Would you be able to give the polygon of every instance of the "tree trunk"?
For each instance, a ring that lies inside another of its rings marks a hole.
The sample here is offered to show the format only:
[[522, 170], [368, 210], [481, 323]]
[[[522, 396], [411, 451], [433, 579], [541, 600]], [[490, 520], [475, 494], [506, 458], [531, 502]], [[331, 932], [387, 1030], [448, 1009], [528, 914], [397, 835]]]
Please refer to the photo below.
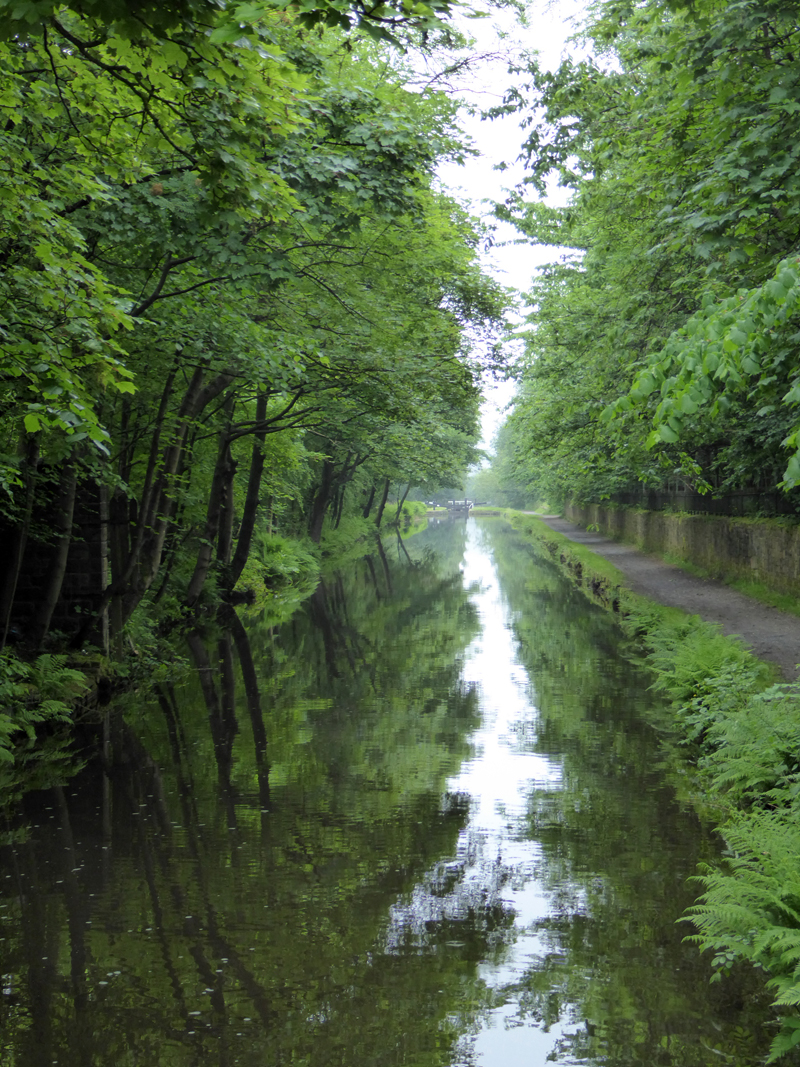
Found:
[[15, 595], [28, 535], [33, 508], [39, 453], [38, 436], [30, 435], [28, 439], [26, 460], [24, 469], [25, 493], [25, 506], [22, 522], [15, 526], [9, 553], [9, 563], [0, 598], [0, 652], [5, 647], [8, 637]]
[[390, 480], [387, 476], [385, 479], [383, 491], [380, 503], [376, 514], [375, 523], [376, 527], [380, 528], [384, 511], [388, 497], [390, 488]]
[[[110, 571], [109, 560], [110, 556], [109, 535], [109, 497], [107, 485], [102, 482], [98, 485], [99, 499], [99, 536], [100, 558], [100, 583], [101, 589], [104, 593], [110, 582]], [[101, 644], [105, 657], [110, 655], [110, 625], [108, 604], [99, 614]]]
[[217, 563], [220, 569], [224, 573], [230, 565], [233, 537], [234, 511], [234, 486], [237, 464], [228, 448], [228, 468], [222, 491], [221, 510], [217, 548]]
[[185, 601], [186, 606], [191, 607], [195, 605], [201, 593], [212, 564], [214, 545], [220, 526], [227, 483], [232, 480], [235, 467], [232, 459], [227, 429], [220, 435], [218, 454], [208, 500], [206, 522], [197, 558], [195, 569], [189, 584]]
[[141, 517], [149, 532], [141, 549], [137, 586], [138, 602], [153, 582], [159, 569], [166, 534], [175, 506], [175, 475], [182, 457], [191, 423], [207, 405], [224, 391], [234, 378], [230, 373], [221, 373], [201, 389], [203, 371], [197, 370], [188, 388], [178, 414], [178, 424], [171, 443], [165, 451], [162, 468], [153, 491], [149, 514]]
[[395, 526], [399, 528], [401, 521], [401, 514], [403, 506], [413, 483], [409, 483], [406, 488], [401, 500], [398, 502], [397, 513], [395, 522]]
[[[227, 372], [219, 373], [206, 386], [202, 385], [204, 369], [196, 368], [180, 406], [170, 444], [164, 449], [160, 473], [153, 480], [161, 428], [165, 418], [170, 386], [164, 390], [154, 440], [148, 472], [149, 483], [142, 497], [134, 541], [124, 568], [105, 592], [97, 611], [101, 614], [116, 596], [120, 598], [118, 615], [121, 626], [127, 621], [152, 584], [159, 571], [166, 534], [175, 506], [174, 492], [177, 470], [182, 459], [190, 426], [207, 405], [229, 386], [235, 376]], [[73, 647], [80, 647], [90, 631], [93, 621], [88, 619], [72, 642]]]
[[376, 487], [374, 482], [372, 483], [367, 501], [362, 511], [362, 518], [368, 518], [373, 504], [376, 492]]
[[[248, 558], [257, 516], [261, 484], [264, 466], [264, 456], [263, 447], [266, 437], [266, 430], [255, 435], [253, 445], [245, 504], [235, 552], [229, 568], [226, 583], [229, 591], [235, 586], [243, 570]], [[256, 422], [260, 423], [265, 420], [267, 408], [267, 392], [259, 392], [257, 399], [255, 416]]]
[[62, 467], [53, 525], [56, 541], [46, 575], [42, 585], [42, 593], [32, 627], [30, 639], [31, 646], [36, 650], [40, 647], [49, 630], [53, 614], [60, 596], [67, 565], [69, 549], [72, 539], [73, 516], [76, 496], [77, 476], [74, 464], [67, 460]]
[[333, 463], [326, 458], [323, 463], [321, 482], [313, 500], [309, 524], [309, 537], [315, 544], [320, 542], [325, 514], [329, 503], [333, 486]]
[[336, 503], [334, 529], [338, 529], [342, 517], [345, 493], [346, 489], [346, 483], [340, 487]]
[[110, 644], [114, 648], [117, 655], [121, 655], [121, 636], [123, 624], [123, 607], [121, 595], [112, 591], [120, 576], [124, 571], [131, 550], [130, 533], [136, 521], [134, 507], [136, 502], [127, 496], [119, 487], [112, 494], [109, 503], [109, 527], [110, 601], [107, 607], [108, 612]]

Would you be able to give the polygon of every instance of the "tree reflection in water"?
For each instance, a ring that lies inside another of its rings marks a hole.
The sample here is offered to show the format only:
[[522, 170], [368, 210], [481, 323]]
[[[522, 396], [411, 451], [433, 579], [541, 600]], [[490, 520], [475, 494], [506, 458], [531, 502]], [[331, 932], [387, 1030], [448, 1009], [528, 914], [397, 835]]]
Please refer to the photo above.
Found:
[[[328, 578], [292, 619], [278, 627], [230, 614], [185, 638], [195, 670], [185, 685], [131, 694], [108, 711], [79, 771], [40, 774], [33, 792], [10, 804], [0, 867], [0, 1062], [20, 1067], [303, 1065], [318, 1067], [462, 1067], [467, 1063], [518, 1065], [505, 1050], [519, 1037], [520, 1063], [536, 1066], [536, 1033], [557, 1062], [631, 1066], [701, 1067], [718, 1061], [751, 1064], [768, 1044], [759, 1030], [759, 989], [733, 984], [708, 988], [708, 968], [674, 924], [693, 894], [686, 877], [717, 847], [668, 784], [655, 731], [648, 724], [647, 680], [626, 660], [612, 619], [588, 608], [554, 570], [497, 525], [471, 537], [470, 551], [491, 551], [516, 664], [496, 663], [497, 673], [513, 669], [534, 683], [537, 700], [502, 739], [511, 752], [559, 762], [558, 780], [530, 784], [520, 795], [519, 812], [501, 812], [502, 846], [475, 822], [480, 804], [463, 769], [475, 765], [483, 693], [464, 668], [477, 646], [483, 592], [466, 588], [461, 569], [468, 528], [461, 522], [437, 526], [399, 546], [390, 542], [344, 573]], [[535, 890], [538, 912], [528, 922], [521, 900]]]
[[[464, 798], [446, 796], [445, 784], [468, 750], [468, 736], [477, 723], [477, 695], [460, 681], [460, 660], [478, 625], [456, 565], [458, 544], [445, 562], [429, 552], [395, 560], [386, 551], [323, 583], [301, 613], [278, 631], [229, 616], [218, 626], [186, 635], [195, 671], [187, 686], [160, 686], [151, 701], [134, 694], [109, 712], [105, 762], [101, 735], [87, 767], [60, 790], [30, 794], [13, 818], [25, 837], [4, 848], [3, 970], [10, 978], [2, 1009], [2, 1046], [18, 1065], [270, 1063], [354, 1064], [393, 1061], [444, 1065], [457, 1032], [473, 1009], [463, 996], [464, 966], [454, 955], [379, 952], [391, 907], [442, 856], [451, 852], [466, 816]], [[475, 914], [476, 942], [487, 922]]]

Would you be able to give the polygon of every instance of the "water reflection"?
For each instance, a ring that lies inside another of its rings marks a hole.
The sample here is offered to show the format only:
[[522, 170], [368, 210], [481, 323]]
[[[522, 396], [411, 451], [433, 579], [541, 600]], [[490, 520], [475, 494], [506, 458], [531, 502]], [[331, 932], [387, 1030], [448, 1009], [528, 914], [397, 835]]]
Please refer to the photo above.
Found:
[[647, 723], [646, 681], [624, 657], [612, 619], [593, 610], [504, 526], [440, 523], [424, 534], [386, 547], [323, 584], [291, 621], [279, 627], [230, 617], [185, 639], [195, 670], [188, 684], [128, 696], [86, 742], [84, 770], [45, 781], [10, 809], [0, 861], [0, 1061], [15, 1067], [214, 1064], [442, 1067], [534, 1067], [545, 1062], [694, 1067], [720, 1062], [752, 1063], [768, 1042], [758, 1028], [758, 993], [738, 984], [708, 987], [708, 970], [674, 924], [692, 894], [685, 879], [714, 847], [690, 813], [680, 809], [659, 765], [658, 739]]

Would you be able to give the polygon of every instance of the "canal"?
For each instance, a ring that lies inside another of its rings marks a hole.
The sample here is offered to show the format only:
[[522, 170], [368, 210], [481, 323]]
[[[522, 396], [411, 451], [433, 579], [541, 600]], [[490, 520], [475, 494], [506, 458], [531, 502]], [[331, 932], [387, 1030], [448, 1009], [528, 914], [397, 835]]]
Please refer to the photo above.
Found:
[[8, 801], [0, 846], [0, 1063], [5, 1067], [233, 1067], [544, 1067], [547, 1063], [639, 1067], [759, 1063], [772, 1035], [767, 997], [746, 972], [712, 984], [709, 960], [684, 940], [692, 928], [678, 920], [695, 898], [697, 863], [716, 859], [720, 844], [681, 798], [681, 773], [659, 739], [663, 718], [647, 674], [615, 624], [500, 520], [441, 521], [404, 542], [393, 542], [324, 582], [291, 619], [278, 626], [259, 616], [194, 632], [175, 651], [187, 666], [162, 672], [108, 708], [102, 726], [84, 728], [79, 761], [63, 750], [30, 765], [30, 777]]

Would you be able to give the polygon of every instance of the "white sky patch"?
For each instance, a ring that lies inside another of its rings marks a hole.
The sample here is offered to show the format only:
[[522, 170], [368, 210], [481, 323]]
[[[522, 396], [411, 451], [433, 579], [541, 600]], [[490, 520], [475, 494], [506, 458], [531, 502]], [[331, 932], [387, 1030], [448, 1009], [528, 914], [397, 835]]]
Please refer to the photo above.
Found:
[[[464, 32], [476, 39], [476, 48], [481, 52], [497, 54], [498, 58], [485, 62], [458, 91], [467, 106], [480, 112], [501, 104], [506, 90], [512, 83], [507, 60], [499, 57], [534, 50], [538, 52], [541, 64], [548, 69], [555, 69], [566, 55], [581, 56], [587, 50], [568, 39], [576, 33], [587, 6], [586, 0], [554, 0], [530, 11], [528, 27], [520, 26], [511, 11], [493, 12], [490, 18], [460, 21]], [[491, 218], [491, 204], [502, 200], [524, 177], [524, 167], [517, 160], [524, 137], [519, 114], [482, 122], [479, 114], [469, 114], [465, 108], [460, 122], [479, 152], [478, 156], [469, 158], [465, 166], [448, 163], [439, 168], [439, 177], [447, 191], [469, 206], [473, 213], [484, 219]], [[482, 255], [483, 267], [507, 286], [525, 293], [537, 268], [553, 261], [559, 253], [553, 248], [518, 242], [521, 236], [512, 225], [496, 222], [495, 244]], [[514, 383], [487, 384], [485, 401], [482, 410], [482, 448], [489, 450], [494, 436], [505, 417], [504, 411], [514, 394]], [[549, 184], [545, 202], [554, 206], [566, 205], [569, 193], [554, 182]], [[503, 163], [505, 170], [496, 169]]]

